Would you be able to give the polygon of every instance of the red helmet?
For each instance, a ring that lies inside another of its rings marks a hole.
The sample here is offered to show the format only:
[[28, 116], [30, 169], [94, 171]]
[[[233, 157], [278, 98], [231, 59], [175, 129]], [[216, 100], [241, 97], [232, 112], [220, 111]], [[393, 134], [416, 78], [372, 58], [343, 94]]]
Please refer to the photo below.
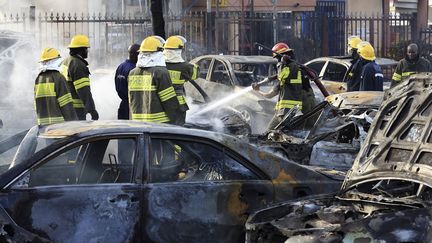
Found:
[[277, 55], [275, 53], [281, 54], [291, 51], [293, 51], [293, 49], [289, 48], [289, 46], [285, 43], [282, 42], [275, 44], [272, 49], [273, 53], [273, 56]]

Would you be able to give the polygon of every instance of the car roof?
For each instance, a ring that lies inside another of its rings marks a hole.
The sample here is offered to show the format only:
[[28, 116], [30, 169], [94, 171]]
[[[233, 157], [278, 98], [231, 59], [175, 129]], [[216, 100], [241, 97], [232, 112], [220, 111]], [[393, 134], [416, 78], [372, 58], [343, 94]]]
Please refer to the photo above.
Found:
[[[344, 63], [348, 65], [352, 64], [349, 62], [353, 59], [352, 58], [345, 56], [331, 56], [327, 57], [319, 57], [311, 60], [306, 63], [318, 61], [331, 61], [339, 63]], [[397, 61], [392, 59], [386, 58], [378, 58], [375, 60], [378, 65], [383, 66], [395, 66], [399, 63]]]
[[252, 56], [232, 55], [203, 55], [205, 56], [200, 56], [192, 60], [191, 62], [194, 63], [199, 59], [208, 58], [214, 58], [226, 61], [232, 63], [272, 63], [276, 64], [277, 60], [270, 56]]

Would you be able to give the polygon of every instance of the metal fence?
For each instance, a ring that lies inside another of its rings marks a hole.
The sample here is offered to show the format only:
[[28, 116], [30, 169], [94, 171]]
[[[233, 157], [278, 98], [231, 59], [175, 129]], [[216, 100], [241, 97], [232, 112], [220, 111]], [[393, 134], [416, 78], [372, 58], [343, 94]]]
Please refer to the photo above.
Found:
[[[188, 58], [209, 53], [240, 54], [271, 54], [257, 49], [253, 43], [258, 42], [270, 46], [277, 42], [282, 41], [286, 42], [296, 50], [296, 54], [299, 61], [305, 61], [323, 55], [344, 55], [346, 51], [346, 38], [351, 35], [358, 35], [364, 40], [371, 41], [380, 57], [395, 57], [400, 45], [408, 41], [420, 39], [430, 43], [432, 38], [426, 37], [432, 31], [416, 33], [414, 26], [416, 20], [415, 15], [379, 15], [368, 17], [358, 14], [350, 15], [342, 12], [342, 5], [336, 5], [336, 11], [329, 13], [316, 12], [268, 13], [246, 12], [224, 12], [212, 13], [211, 18], [204, 12], [189, 12], [181, 16], [166, 16], [166, 35], [179, 34], [185, 36], [189, 42], [186, 54]], [[32, 32], [40, 47], [48, 46], [65, 47], [73, 35], [80, 33], [90, 36], [91, 45], [90, 56], [96, 58], [101, 65], [118, 62], [119, 56], [124, 56], [128, 45], [134, 42], [139, 43], [145, 37], [152, 34], [151, 20], [149, 16], [138, 17], [128, 15], [124, 16], [105, 14], [79, 14], [37, 13], [33, 8], [28, 14], [16, 14], [0, 16], [0, 28], [18, 31]], [[331, 5], [324, 5], [320, 7], [327, 8]]]

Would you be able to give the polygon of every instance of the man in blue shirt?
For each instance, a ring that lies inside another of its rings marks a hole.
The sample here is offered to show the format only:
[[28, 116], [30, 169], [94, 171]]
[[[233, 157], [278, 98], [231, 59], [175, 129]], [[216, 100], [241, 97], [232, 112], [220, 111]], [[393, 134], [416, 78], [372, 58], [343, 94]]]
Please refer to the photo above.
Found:
[[376, 58], [373, 46], [368, 42], [361, 42], [358, 46], [358, 52], [363, 63], [363, 68], [361, 74], [360, 86], [359, 91], [383, 91], [383, 74], [381, 68], [375, 61]]
[[116, 71], [115, 76], [115, 84], [118, 95], [122, 101], [121, 102], [118, 111], [118, 119], [122, 119], [129, 120], [129, 113], [128, 90], [128, 76], [130, 71], [136, 67], [139, 52], [138, 52], [140, 45], [136, 44], [132, 44], [128, 49], [129, 54], [129, 58], [119, 65]]

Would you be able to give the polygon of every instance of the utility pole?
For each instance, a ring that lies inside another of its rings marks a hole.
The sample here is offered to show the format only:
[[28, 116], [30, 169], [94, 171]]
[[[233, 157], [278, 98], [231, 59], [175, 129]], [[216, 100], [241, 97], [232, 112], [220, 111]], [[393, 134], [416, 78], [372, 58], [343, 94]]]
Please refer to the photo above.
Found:
[[276, 43], [277, 41], [277, 14], [276, 10], [277, 0], [272, 0], [273, 6], [273, 27], [274, 31], [273, 36], [273, 43]]
[[209, 54], [212, 50], [212, 39], [213, 41], [212, 32], [212, 23], [211, 18], [212, 20], [211, 11], [211, 0], [207, 0], [207, 7], [206, 16], [207, 38], [207, 51]]
[[162, 1], [160, 0], [151, 0], [151, 4], [150, 8], [152, 16], [152, 20], [153, 30], [154, 35], [157, 35], [165, 39], [165, 23], [163, 15], [163, 8]]

